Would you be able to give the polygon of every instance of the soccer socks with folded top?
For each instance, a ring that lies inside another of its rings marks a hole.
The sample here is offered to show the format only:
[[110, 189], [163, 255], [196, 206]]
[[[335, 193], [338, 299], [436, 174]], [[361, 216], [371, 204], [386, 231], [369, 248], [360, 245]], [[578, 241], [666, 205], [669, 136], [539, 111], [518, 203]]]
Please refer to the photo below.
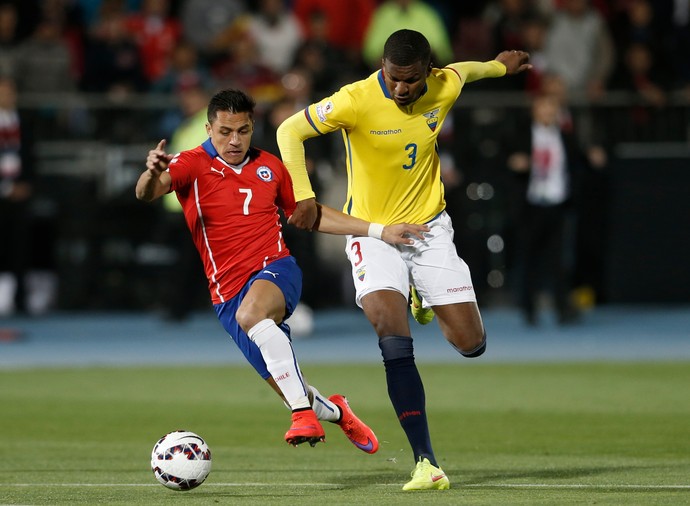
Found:
[[312, 401], [311, 405], [318, 419], [322, 421], [337, 422], [341, 415], [340, 408], [327, 398], [322, 395], [316, 388], [309, 384], [308, 388], [312, 395]]
[[268, 369], [292, 410], [303, 408], [311, 408], [307, 393], [307, 389], [297, 362], [290, 340], [272, 319], [264, 319], [258, 323], [247, 332], [248, 336], [259, 348]]
[[482, 342], [473, 349], [468, 351], [464, 351], [459, 348], [455, 345], [451, 343], [454, 349], [460, 353], [460, 354], [466, 358], [476, 358], [482, 355], [486, 350], [486, 342], [487, 340], [485, 332], [483, 336]]
[[382, 353], [385, 370], [389, 396], [397, 416], [411, 446], [416, 462], [421, 458], [427, 458], [431, 464], [436, 465], [436, 461], [431, 445], [425, 409], [425, 394], [423, 384], [415, 363], [414, 359], [412, 338], [403, 336], [384, 336], [379, 339], [379, 346]]

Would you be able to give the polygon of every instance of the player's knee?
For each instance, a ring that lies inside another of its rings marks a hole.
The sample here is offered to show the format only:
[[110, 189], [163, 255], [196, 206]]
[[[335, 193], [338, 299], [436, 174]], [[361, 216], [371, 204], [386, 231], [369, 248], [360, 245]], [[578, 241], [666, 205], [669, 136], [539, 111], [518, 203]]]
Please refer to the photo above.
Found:
[[467, 358], [475, 358], [481, 356], [485, 352], [486, 348], [486, 333], [484, 332], [479, 338], [470, 340], [464, 342], [462, 346], [457, 345], [451, 341], [451, 345], [463, 356]]
[[238, 309], [235, 315], [236, 320], [239, 325], [246, 334], [254, 325], [255, 325], [266, 317], [258, 314], [256, 310], [250, 305], [246, 305], [242, 304]]

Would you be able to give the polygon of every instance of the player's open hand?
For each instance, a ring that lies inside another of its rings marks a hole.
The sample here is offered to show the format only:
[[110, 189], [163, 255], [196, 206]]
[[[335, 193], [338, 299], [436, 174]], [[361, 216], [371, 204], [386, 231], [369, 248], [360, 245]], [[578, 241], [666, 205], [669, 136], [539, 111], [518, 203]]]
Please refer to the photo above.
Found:
[[532, 68], [532, 65], [528, 63], [530, 56], [528, 52], [519, 50], [513, 50], [509, 51], [503, 51], [494, 59], [502, 63], [506, 66], [506, 74], [509, 75], [516, 74]]
[[421, 240], [425, 239], [424, 232], [429, 232], [429, 227], [426, 225], [418, 225], [403, 223], [400, 224], [388, 225], [384, 227], [381, 238], [384, 241], [391, 244], [405, 244], [410, 245], [415, 243], [413, 237]]
[[315, 198], [311, 198], [297, 202], [296, 207], [292, 215], [288, 219], [288, 223], [298, 228], [310, 231], [313, 230], [318, 215], [317, 206]]
[[146, 166], [149, 171], [158, 174], [166, 170], [171, 159], [172, 159], [172, 155], [166, 154], [165, 149], [166, 142], [164, 138], [158, 144], [155, 149], [149, 151], [146, 161]]

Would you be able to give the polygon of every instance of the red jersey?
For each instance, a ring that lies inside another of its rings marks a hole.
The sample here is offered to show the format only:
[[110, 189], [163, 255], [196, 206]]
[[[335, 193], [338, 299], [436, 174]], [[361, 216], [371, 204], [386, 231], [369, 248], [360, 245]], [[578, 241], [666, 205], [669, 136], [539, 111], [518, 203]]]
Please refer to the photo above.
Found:
[[250, 147], [247, 159], [238, 166], [230, 165], [220, 157], [209, 139], [196, 148], [178, 153], [171, 161], [168, 168], [171, 178], [171, 189], [175, 191], [182, 206], [186, 221], [203, 262], [213, 304], [222, 303], [235, 296], [253, 273], [265, 267], [270, 262], [290, 255], [284, 242], [278, 209], [282, 208], [289, 217], [296, 207], [290, 175], [281, 161], [270, 153]]
[[147, 79], [151, 83], [161, 78], [167, 70], [172, 53], [182, 34], [182, 25], [177, 19], [171, 18], [161, 19], [155, 16], [149, 16], [139, 13], [135, 13], [126, 18], [126, 29], [136, 42], [139, 48], [144, 73]]

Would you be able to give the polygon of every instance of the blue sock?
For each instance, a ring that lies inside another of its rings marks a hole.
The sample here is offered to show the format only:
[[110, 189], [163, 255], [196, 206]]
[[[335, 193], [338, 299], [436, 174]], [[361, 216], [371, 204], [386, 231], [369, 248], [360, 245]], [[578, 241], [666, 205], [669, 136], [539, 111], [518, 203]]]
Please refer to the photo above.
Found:
[[427, 458], [433, 466], [437, 466], [430, 439], [425, 409], [425, 394], [423, 384], [414, 361], [413, 346], [412, 338], [403, 336], [384, 336], [379, 339], [379, 346], [382, 352], [386, 375], [389, 397], [403, 429], [407, 437], [413, 452], [415, 463], [421, 458]]

